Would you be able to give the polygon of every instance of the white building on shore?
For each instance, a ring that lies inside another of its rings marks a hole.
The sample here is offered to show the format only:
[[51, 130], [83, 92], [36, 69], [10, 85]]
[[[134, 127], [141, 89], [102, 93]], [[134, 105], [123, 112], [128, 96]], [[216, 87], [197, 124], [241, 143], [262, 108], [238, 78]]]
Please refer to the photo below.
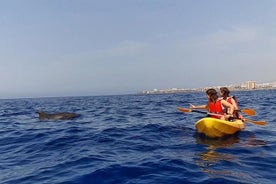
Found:
[[255, 89], [256, 87], [256, 82], [254, 81], [247, 81], [247, 89]]

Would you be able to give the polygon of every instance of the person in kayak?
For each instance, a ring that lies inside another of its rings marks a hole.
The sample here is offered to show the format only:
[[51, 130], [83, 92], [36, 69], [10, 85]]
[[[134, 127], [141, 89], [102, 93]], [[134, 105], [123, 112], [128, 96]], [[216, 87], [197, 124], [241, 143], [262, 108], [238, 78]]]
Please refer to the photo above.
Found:
[[[221, 99], [225, 100], [234, 106], [233, 118], [234, 117], [236, 119], [243, 119], [243, 116], [240, 114], [239, 113], [238, 103], [236, 97], [234, 96], [230, 96], [230, 90], [226, 87], [221, 87], [220, 89], [220, 93]], [[225, 108], [224, 111], [228, 114], [229, 109], [227, 108]]]
[[[234, 106], [230, 103], [223, 99], [219, 98], [219, 97], [216, 90], [212, 88], [211, 88], [206, 91], [208, 102], [206, 105], [193, 106], [195, 105], [191, 104], [190, 103], [190, 108], [193, 109], [205, 109], [209, 111], [210, 113], [214, 113], [215, 114], [210, 114], [210, 117], [226, 120], [232, 121], [233, 119]], [[228, 108], [229, 112], [228, 114], [225, 113], [223, 107], [224, 107]], [[216, 114], [218, 115], [215, 115]]]

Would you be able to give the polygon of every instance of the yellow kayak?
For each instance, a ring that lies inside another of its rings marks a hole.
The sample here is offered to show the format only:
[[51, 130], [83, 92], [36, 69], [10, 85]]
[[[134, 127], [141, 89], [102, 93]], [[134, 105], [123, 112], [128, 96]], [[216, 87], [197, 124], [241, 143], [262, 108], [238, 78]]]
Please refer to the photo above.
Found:
[[240, 120], [236, 120], [232, 122], [224, 120], [214, 118], [206, 117], [207, 118], [203, 118], [196, 122], [195, 126], [198, 132], [201, 133], [202, 133], [209, 137], [213, 138], [218, 137], [222, 137], [226, 135], [230, 135], [242, 130], [245, 128], [245, 124], [244, 122]]

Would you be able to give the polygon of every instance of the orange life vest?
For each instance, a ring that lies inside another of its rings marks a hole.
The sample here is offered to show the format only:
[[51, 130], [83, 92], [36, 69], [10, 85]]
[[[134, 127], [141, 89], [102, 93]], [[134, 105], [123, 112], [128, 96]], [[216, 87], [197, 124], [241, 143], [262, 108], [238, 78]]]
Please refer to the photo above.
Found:
[[[224, 113], [222, 105], [221, 100], [217, 100], [216, 102], [209, 102], [209, 111], [210, 113], [214, 113], [223, 115]], [[219, 119], [221, 118], [221, 116], [211, 115], [211, 117]]]
[[228, 97], [226, 101], [231, 104], [232, 104], [232, 100], [231, 102], [232, 97]]

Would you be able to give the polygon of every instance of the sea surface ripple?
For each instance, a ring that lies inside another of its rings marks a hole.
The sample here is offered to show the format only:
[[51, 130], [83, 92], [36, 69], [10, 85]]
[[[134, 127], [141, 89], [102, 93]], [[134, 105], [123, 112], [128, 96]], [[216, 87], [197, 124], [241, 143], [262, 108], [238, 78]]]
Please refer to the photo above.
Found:
[[[38, 98], [0, 100], [0, 183], [7, 184], [53, 183], [57, 184], [66, 183], [70, 184], [87, 183], [97, 184], [106, 183], [126, 184], [171, 183], [175, 184], [180, 183], [266, 183], [276, 183], [276, 90], [265, 90], [263, 91], [251, 91], [231, 92], [238, 98], [241, 108], [252, 108], [257, 111], [257, 115], [247, 118], [255, 120], [263, 120], [269, 123], [265, 126], [259, 126], [251, 123], [247, 123], [246, 129], [238, 134], [218, 139], [211, 139], [198, 134], [194, 126], [195, 122], [205, 115], [192, 112], [185, 114], [177, 111], [176, 107], [189, 107], [190, 103], [198, 105], [207, 103], [205, 93], [160, 94], [162, 95], [130, 95], [78, 97]], [[56, 121], [40, 121], [36, 113], [39, 109], [48, 112], [74, 112], [82, 115], [74, 120]]]

